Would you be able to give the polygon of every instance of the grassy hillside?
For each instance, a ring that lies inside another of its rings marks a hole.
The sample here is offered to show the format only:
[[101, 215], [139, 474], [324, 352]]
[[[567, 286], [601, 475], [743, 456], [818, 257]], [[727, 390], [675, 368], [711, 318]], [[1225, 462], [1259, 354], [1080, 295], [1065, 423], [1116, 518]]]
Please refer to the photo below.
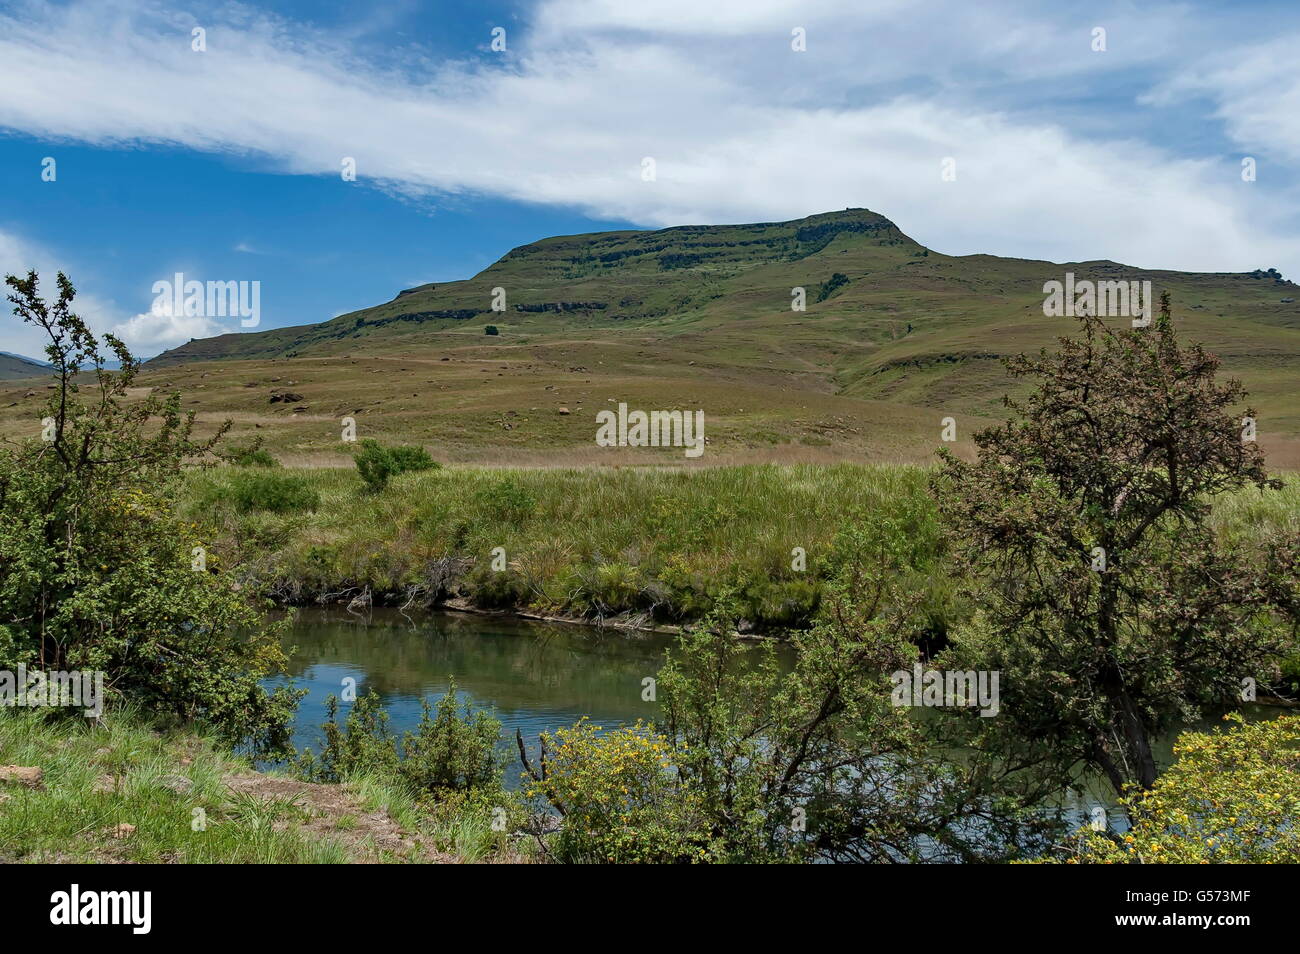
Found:
[[[926, 249], [875, 212], [847, 210], [784, 223], [601, 233], [550, 238], [518, 248], [472, 279], [408, 289], [389, 302], [315, 325], [197, 340], [150, 361], [142, 385], [182, 388], [207, 427], [230, 416], [238, 433], [262, 435], [271, 450], [292, 463], [339, 464], [350, 449], [340, 441], [340, 418], [355, 417], [359, 435], [424, 444], [442, 461], [540, 465], [637, 464], [703, 465], [738, 462], [863, 460], [918, 463], [932, 458], [944, 416], [957, 419], [959, 444], [999, 412], [1008, 386], [999, 357], [1041, 347], [1074, 328], [1072, 320], [1042, 315], [1043, 283], [1073, 272], [1079, 279], [1151, 280], [1155, 294], [1169, 289], [1184, 340], [1202, 340], [1248, 388], [1257, 407], [1261, 440], [1276, 466], [1300, 467], [1300, 307], [1295, 285], [1263, 271], [1241, 274], [1196, 274], [1142, 270], [1104, 261], [1060, 264], [977, 255], [951, 258]], [[595, 447], [595, 413], [623, 401], [633, 408], [704, 409], [709, 450], [699, 462], [686, 461], [680, 451]], [[30, 426], [37, 402], [12, 389], [0, 392], [0, 429]], [[806, 288], [807, 311], [791, 311], [791, 288]], [[492, 311], [493, 289], [504, 289], [505, 311]]]
[[9, 380], [30, 378], [48, 373], [48, 365], [17, 355], [6, 352], [0, 352], [0, 380]]

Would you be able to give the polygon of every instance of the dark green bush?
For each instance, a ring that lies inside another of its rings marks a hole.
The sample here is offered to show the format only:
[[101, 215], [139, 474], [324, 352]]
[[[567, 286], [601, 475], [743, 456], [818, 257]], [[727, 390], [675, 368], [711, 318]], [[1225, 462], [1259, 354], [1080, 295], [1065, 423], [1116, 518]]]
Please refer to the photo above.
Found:
[[499, 787], [502, 759], [498, 744], [502, 724], [486, 710], [466, 703], [462, 715], [457, 702], [455, 681], [451, 679], [448, 691], [433, 707], [424, 699], [422, 716], [416, 732], [406, 734], [403, 741], [403, 759], [400, 770], [403, 777], [418, 792], [488, 790]]
[[252, 445], [233, 449], [227, 456], [230, 463], [236, 466], [245, 467], [254, 467], [275, 468], [280, 466], [280, 462], [261, 446]]
[[824, 301], [840, 288], [849, 283], [849, 279], [846, 275], [836, 272], [829, 279], [821, 284], [816, 300], [819, 302]]
[[320, 504], [319, 495], [304, 478], [263, 469], [233, 471], [226, 485], [218, 490], [218, 497], [227, 500], [241, 515], [256, 511], [267, 511], [281, 514], [316, 510]]
[[1283, 659], [1280, 665], [1282, 689], [1292, 695], [1300, 695], [1300, 651]]
[[378, 492], [385, 488], [390, 478], [402, 473], [434, 469], [439, 466], [421, 446], [403, 446], [387, 447], [372, 439], [367, 439], [360, 442], [355, 461], [359, 474], [369, 491]]
[[462, 712], [456, 697], [456, 686], [453, 679], [447, 693], [434, 707], [424, 700], [422, 716], [415, 732], [405, 732], [400, 745], [390, 730], [388, 713], [383, 709], [380, 696], [372, 690], [355, 700], [341, 728], [338, 723], [338, 701], [332, 695], [327, 702], [327, 720], [322, 727], [326, 739], [319, 756], [305, 750], [297, 760], [298, 771], [306, 779], [323, 782], [338, 782], [360, 774], [371, 774], [402, 781], [414, 794], [500, 790], [502, 761], [497, 745], [502, 724], [488, 711], [466, 703]]
[[508, 476], [495, 481], [481, 488], [476, 494], [476, 501], [481, 511], [488, 517], [516, 526], [521, 525], [531, 517], [537, 505], [536, 497], [513, 476]]
[[803, 629], [810, 626], [820, 603], [821, 586], [819, 580], [793, 580], [755, 580], [747, 584], [743, 591], [743, 602], [748, 618], [761, 629]]
[[496, 609], [509, 608], [527, 604], [530, 594], [529, 588], [526, 582], [517, 572], [510, 570], [495, 571], [485, 564], [470, 572], [464, 579], [471, 599], [476, 606], [487, 609]]

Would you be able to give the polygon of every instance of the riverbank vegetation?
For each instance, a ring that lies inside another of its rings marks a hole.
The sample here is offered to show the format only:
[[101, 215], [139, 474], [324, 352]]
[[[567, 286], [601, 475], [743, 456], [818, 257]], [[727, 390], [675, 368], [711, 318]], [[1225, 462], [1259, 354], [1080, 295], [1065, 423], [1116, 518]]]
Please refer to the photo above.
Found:
[[[937, 500], [927, 491], [933, 468], [843, 464], [720, 467], [698, 471], [452, 468], [399, 476], [380, 494], [368, 494], [354, 469], [286, 469], [279, 479], [289, 487], [304, 488], [308, 505], [286, 512], [279, 504], [289, 492], [269, 487], [260, 503], [242, 493], [245, 468], [221, 467], [189, 472], [179, 491], [179, 510], [242, 583], [290, 605], [349, 601], [363, 594], [377, 604], [429, 606], [457, 596], [476, 607], [612, 622], [680, 623], [704, 617], [725, 589], [736, 599], [740, 618], [760, 631], [775, 632], [809, 626], [838, 558], [833, 545], [839, 528], [872, 513], [889, 517], [926, 572], [917, 583], [939, 626], [958, 605], [954, 568], [944, 565]], [[1282, 489], [1266, 493], [1252, 487], [1222, 495], [1209, 518], [1216, 531], [1241, 542], [1263, 542], [1277, 534], [1300, 533], [1300, 481], [1288, 480]], [[505, 552], [505, 570], [491, 569], [497, 546]]]
[[[105, 339], [124, 369], [109, 372], [94, 336], [72, 310], [73, 288], [62, 275], [55, 304], [41, 300], [35, 276], [8, 279], [17, 314], [47, 331], [57, 384], [38, 432], [0, 456], [0, 667], [102, 671], [108, 694], [106, 713], [93, 720], [65, 708], [0, 716], [0, 783], [0, 853], [25, 861], [72, 857], [64, 841], [93, 831], [98, 860], [520, 860], [634, 862], [1157, 860], [1180, 837], [1233, 843], [1206, 860], [1300, 860], [1281, 815], [1300, 789], [1292, 758], [1294, 719], [1187, 740], [1175, 771], [1161, 775], [1150, 741], [1196, 718], [1234, 711], [1258, 692], [1284, 695], [1300, 617], [1300, 507], [1243, 434], [1241, 389], [1216, 380], [1217, 359], [1177, 342], [1166, 305], [1155, 328], [1114, 330], [1091, 318], [1057, 352], [1011, 363], [1035, 388], [1006, 425], [979, 434], [974, 463], [946, 455], [936, 468], [737, 468], [681, 473], [427, 469], [419, 450], [362, 446], [367, 480], [348, 472], [295, 473], [244, 447], [228, 468], [211, 469], [217, 441], [195, 442], [177, 396], [126, 400], [136, 366], [118, 341]], [[321, 752], [291, 753], [288, 733], [298, 694], [264, 687], [285, 661], [267, 605], [323, 600], [433, 606], [445, 600], [599, 620], [676, 622], [683, 632], [646, 690], [660, 705], [653, 724], [597, 728], [585, 722], [542, 736], [536, 756], [518, 735], [519, 767], [504, 767], [496, 718], [450, 693], [399, 741], [375, 695], [330, 704]], [[1132, 830], [1080, 838], [1061, 798], [1098, 773], [1125, 802]], [[894, 681], [909, 672], [998, 675], [991, 700], [950, 692], [919, 718]], [[285, 760], [297, 778], [244, 773], [229, 749]], [[737, 640], [754, 629], [788, 641], [794, 662], [778, 665], [774, 643]], [[1243, 752], [1252, 744], [1274, 753], [1265, 785]], [[503, 771], [523, 772], [524, 793], [507, 792]]]

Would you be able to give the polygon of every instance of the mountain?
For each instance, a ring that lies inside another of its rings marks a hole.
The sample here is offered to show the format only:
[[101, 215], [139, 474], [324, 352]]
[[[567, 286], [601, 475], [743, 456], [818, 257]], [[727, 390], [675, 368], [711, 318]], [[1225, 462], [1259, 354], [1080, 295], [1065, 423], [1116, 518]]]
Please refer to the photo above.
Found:
[[[296, 460], [344, 460], [337, 421], [354, 416], [360, 435], [423, 443], [444, 459], [532, 463], [667, 462], [669, 452], [594, 447], [593, 415], [622, 401], [640, 409], [703, 408], [708, 422], [711, 460], [932, 459], [943, 416], [956, 417], [962, 444], [973, 429], [1002, 414], [1000, 397], [1017, 386], [1005, 376], [1000, 357], [1049, 345], [1057, 335], [1074, 333], [1073, 320], [1043, 314], [1045, 281], [1150, 281], [1155, 297], [1167, 289], [1184, 339], [1203, 341], [1252, 392], [1263, 442], [1276, 463], [1300, 467], [1300, 294], [1275, 272], [1195, 273], [1149, 270], [1106, 261], [1056, 263], [982, 255], [944, 256], [917, 242], [886, 217], [862, 208], [786, 222], [596, 233], [543, 239], [512, 250], [474, 278], [407, 289], [387, 302], [317, 324], [196, 340], [149, 361], [141, 383], [183, 387], [203, 422], [226, 416]], [[806, 311], [791, 310], [792, 289], [805, 289]]]
[[0, 351], [0, 380], [27, 378], [46, 374], [51, 366], [46, 362], [38, 361], [8, 352]]

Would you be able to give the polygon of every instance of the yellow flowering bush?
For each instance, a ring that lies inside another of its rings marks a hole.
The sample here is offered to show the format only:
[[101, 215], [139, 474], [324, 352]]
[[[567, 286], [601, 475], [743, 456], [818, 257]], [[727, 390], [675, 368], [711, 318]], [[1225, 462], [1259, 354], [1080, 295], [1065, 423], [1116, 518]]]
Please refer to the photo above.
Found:
[[1184, 733], [1175, 745], [1176, 763], [1159, 778], [1153, 787], [1123, 800], [1134, 821], [1130, 831], [1120, 836], [1089, 832], [1081, 836], [1081, 849], [1068, 863], [1300, 863], [1300, 716], [1248, 724], [1237, 714], [1226, 717], [1230, 725], [1221, 731]]
[[557, 854], [566, 860], [611, 863], [636, 863], [706, 861], [712, 858], [706, 835], [700, 831], [697, 798], [681, 784], [675, 768], [675, 752], [669, 740], [640, 722], [605, 732], [585, 718], [573, 726], [542, 735], [546, 750], [545, 775], [532, 781], [525, 791], [531, 797], [545, 797], [565, 814], [556, 847]]

